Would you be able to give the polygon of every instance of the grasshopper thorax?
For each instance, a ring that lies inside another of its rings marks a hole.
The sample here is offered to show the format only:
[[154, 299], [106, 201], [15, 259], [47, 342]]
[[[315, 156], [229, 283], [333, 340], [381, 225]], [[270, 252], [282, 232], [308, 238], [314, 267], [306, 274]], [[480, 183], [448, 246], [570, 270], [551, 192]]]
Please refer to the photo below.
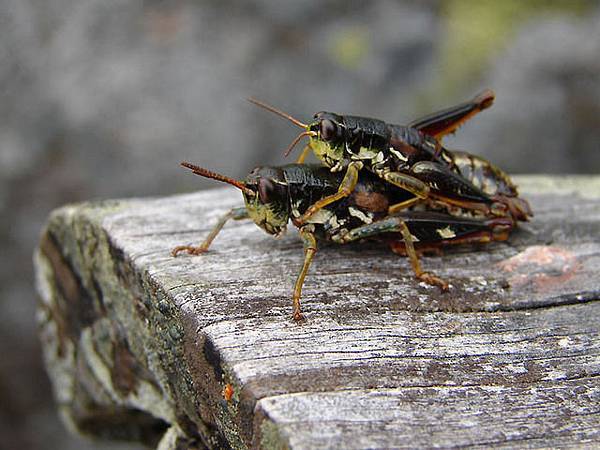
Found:
[[257, 167], [250, 173], [246, 179], [245, 186], [256, 194], [253, 195], [243, 192], [245, 204], [249, 216], [260, 228], [264, 229], [267, 233], [275, 235], [280, 235], [284, 233], [289, 219], [289, 197], [286, 180], [283, 171], [277, 168], [269, 167]]

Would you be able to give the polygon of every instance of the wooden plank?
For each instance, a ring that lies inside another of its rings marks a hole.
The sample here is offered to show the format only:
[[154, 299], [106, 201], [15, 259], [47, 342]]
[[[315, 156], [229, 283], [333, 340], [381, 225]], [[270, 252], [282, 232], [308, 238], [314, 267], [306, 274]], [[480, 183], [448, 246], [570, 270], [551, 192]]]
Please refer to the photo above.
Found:
[[[600, 440], [599, 274], [600, 268], [600, 177], [518, 177], [518, 182], [537, 215], [506, 243], [462, 248], [422, 260], [424, 267], [452, 282], [447, 295], [414, 280], [407, 261], [378, 246], [324, 246], [317, 254], [303, 293], [307, 323], [298, 325], [289, 320], [291, 287], [302, 260], [301, 244], [294, 233], [276, 241], [247, 221], [228, 224], [207, 255], [172, 258], [168, 251], [176, 245], [199, 241], [226, 210], [241, 203], [238, 193], [228, 188], [166, 198], [116, 201], [71, 206], [56, 211], [49, 220], [36, 259], [41, 304], [40, 320], [45, 356], [61, 412], [74, 427], [100, 437], [142, 438], [162, 448], [180, 446], [290, 448], [345, 448], [461, 446], [523, 448], [597, 444]], [[233, 388], [233, 399], [225, 401], [221, 391], [228, 382]]]
[[[409, 313], [388, 315], [383, 325], [380, 317], [364, 320], [335, 321], [321, 320], [300, 330], [290, 330], [285, 324], [249, 327], [246, 321], [214, 324], [206, 329], [213, 345], [221, 350], [222, 360], [243, 388], [240, 394], [261, 398], [256, 407], [265, 422], [273, 422], [294, 448], [330, 448], [332, 443], [344, 448], [378, 448], [482, 445], [503, 444], [508, 438], [516, 448], [533, 439], [541, 439], [547, 444], [556, 438], [576, 432], [579, 439], [600, 438], [600, 386], [596, 377], [600, 370], [597, 316], [600, 304], [594, 303], [539, 309], [532, 313], [519, 312], [486, 314], [476, 313], [457, 318], [455, 314], [430, 313], [425, 317]], [[339, 432], [344, 433], [343, 440], [331, 440]]]

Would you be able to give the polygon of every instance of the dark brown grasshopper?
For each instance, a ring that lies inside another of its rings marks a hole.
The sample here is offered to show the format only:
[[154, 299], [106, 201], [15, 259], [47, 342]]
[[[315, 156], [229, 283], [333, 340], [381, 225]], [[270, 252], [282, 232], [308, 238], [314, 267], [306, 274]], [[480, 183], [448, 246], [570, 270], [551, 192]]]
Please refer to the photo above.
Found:
[[457, 130], [460, 125], [479, 112], [491, 106], [494, 100], [494, 93], [490, 90], [485, 90], [471, 100], [413, 121], [407, 126], [390, 124], [378, 119], [337, 114], [329, 112], [320, 112], [314, 115], [314, 120], [306, 124], [281, 111], [256, 100], [250, 101], [289, 120], [296, 125], [305, 129], [291, 144], [286, 154], [304, 137], [308, 137], [309, 141], [298, 161], [303, 162], [309, 150], [332, 171], [343, 171], [344, 175], [336, 192], [315, 202], [296, 222], [303, 223], [320, 209], [350, 194], [357, 184], [360, 172], [364, 169], [375, 174], [383, 180], [412, 194], [409, 198], [390, 206], [389, 212], [394, 213], [426, 201], [459, 208], [462, 213], [467, 210], [484, 217], [499, 216], [508, 216], [515, 220], [526, 220], [531, 214], [528, 203], [519, 198], [515, 187], [504, 173], [480, 157], [463, 152], [449, 151], [442, 146], [441, 140], [444, 136]]
[[[342, 179], [342, 174], [331, 172], [327, 167], [298, 164], [276, 167], [260, 167], [251, 172], [245, 181], [235, 180], [188, 163], [181, 163], [196, 174], [228, 183], [235, 186], [243, 192], [245, 207], [234, 208], [223, 217], [199, 246], [180, 246], [173, 249], [173, 256], [185, 252], [196, 255], [206, 252], [214, 239], [228, 220], [251, 219], [269, 234], [278, 235], [283, 233], [290, 219], [297, 226], [304, 245], [304, 263], [296, 281], [293, 293], [293, 318], [298, 321], [303, 319], [300, 304], [302, 286], [317, 247], [317, 238], [343, 244], [359, 240], [372, 239], [388, 242], [394, 252], [408, 255], [415, 274], [418, 279], [447, 291], [448, 283], [432, 274], [422, 270], [418, 256], [418, 251], [432, 251], [448, 245], [506, 240], [516, 221], [509, 217], [492, 217], [474, 218], [456, 211], [449, 212], [432, 204], [430, 209], [417, 210], [416, 206], [389, 215], [389, 205], [403, 202], [411, 197], [411, 193], [387, 183], [369, 172], [361, 172], [352, 192], [337, 201], [324, 206], [305, 220], [299, 221], [312, 205], [336, 192]], [[489, 183], [502, 184], [502, 180], [487, 173]]]

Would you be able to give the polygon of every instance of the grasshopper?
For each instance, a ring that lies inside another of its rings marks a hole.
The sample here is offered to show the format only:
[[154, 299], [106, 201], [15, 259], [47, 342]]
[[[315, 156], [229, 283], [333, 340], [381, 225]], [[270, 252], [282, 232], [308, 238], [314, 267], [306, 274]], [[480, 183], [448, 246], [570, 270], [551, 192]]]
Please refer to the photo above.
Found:
[[496, 97], [491, 90], [485, 90], [469, 101], [415, 120], [406, 126], [390, 124], [378, 119], [325, 112], [316, 112], [312, 122], [306, 124], [288, 114], [257, 100], [250, 99], [251, 102], [284, 118], [304, 129], [287, 149], [286, 156], [302, 138], [308, 137], [309, 141], [297, 162], [303, 162], [310, 149], [333, 172], [344, 172], [337, 191], [320, 199], [308, 208], [296, 222], [300, 224], [305, 222], [322, 208], [351, 194], [358, 182], [360, 172], [365, 169], [392, 185], [412, 194], [409, 198], [389, 205], [390, 214], [409, 208], [425, 200], [445, 205], [485, 217], [509, 217], [515, 220], [526, 220], [532, 214], [527, 202], [519, 198], [516, 188], [506, 174], [483, 158], [464, 152], [446, 150], [440, 142], [444, 136], [457, 130], [460, 125], [478, 113], [490, 107]]
[[[300, 302], [303, 284], [317, 249], [317, 240], [324, 240], [339, 244], [372, 239], [388, 242], [393, 252], [408, 256], [415, 275], [418, 279], [432, 285], [436, 285], [444, 291], [448, 290], [448, 283], [435, 275], [422, 270], [418, 253], [425, 251], [437, 251], [444, 246], [468, 243], [478, 243], [506, 240], [517, 222], [511, 217], [471, 217], [456, 207], [449, 211], [445, 210], [445, 205], [421, 204], [421, 211], [415, 206], [390, 215], [388, 206], [406, 201], [413, 194], [384, 181], [369, 172], [361, 172], [351, 192], [337, 201], [325, 205], [305, 219], [304, 215], [314, 204], [336, 192], [343, 177], [339, 172], [331, 172], [327, 167], [301, 164], [292, 164], [279, 167], [259, 167], [253, 170], [244, 181], [236, 180], [189, 163], [183, 162], [182, 166], [191, 169], [195, 174], [225, 182], [240, 189], [246, 206], [234, 208], [222, 217], [199, 246], [183, 245], [172, 249], [172, 256], [185, 252], [194, 255], [205, 253], [228, 220], [251, 219], [266, 232], [276, 236], [284, 233], [290, 220], [297, 227], [304, 246], [304, 261], [295, 283], [292, 296], [293, 306], [293, 319], [300, 322], [304, 319]], [[496, 180], [490, 175], [490, 183], [502, 184], [503, 179]]]

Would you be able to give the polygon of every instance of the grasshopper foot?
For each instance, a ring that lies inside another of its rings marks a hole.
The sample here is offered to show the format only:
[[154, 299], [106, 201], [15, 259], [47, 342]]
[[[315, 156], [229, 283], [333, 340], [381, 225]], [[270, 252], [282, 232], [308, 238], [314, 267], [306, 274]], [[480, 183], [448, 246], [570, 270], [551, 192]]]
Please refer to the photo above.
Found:
[[306, 320], [305, 316], [302, 314], [300, 310], [294, 310], [292, 317], [294, 321], [298, 323], [305, 322]]
[[176, 246], [171, 252], [172, 257], [176, 257], [179, 253], [186, 252], [191, 255], [199, 255], [203, 253], [207, 252], [208, 249], [201, 246]]
[[427, 272], [423, 272], [417, 276], [420, 280], [425, 282], [433, 286], [438, 286], [442, 292], [446, 292], [449, 290], [449, 286], [447, 282], [440, 278], [432, 274]]

